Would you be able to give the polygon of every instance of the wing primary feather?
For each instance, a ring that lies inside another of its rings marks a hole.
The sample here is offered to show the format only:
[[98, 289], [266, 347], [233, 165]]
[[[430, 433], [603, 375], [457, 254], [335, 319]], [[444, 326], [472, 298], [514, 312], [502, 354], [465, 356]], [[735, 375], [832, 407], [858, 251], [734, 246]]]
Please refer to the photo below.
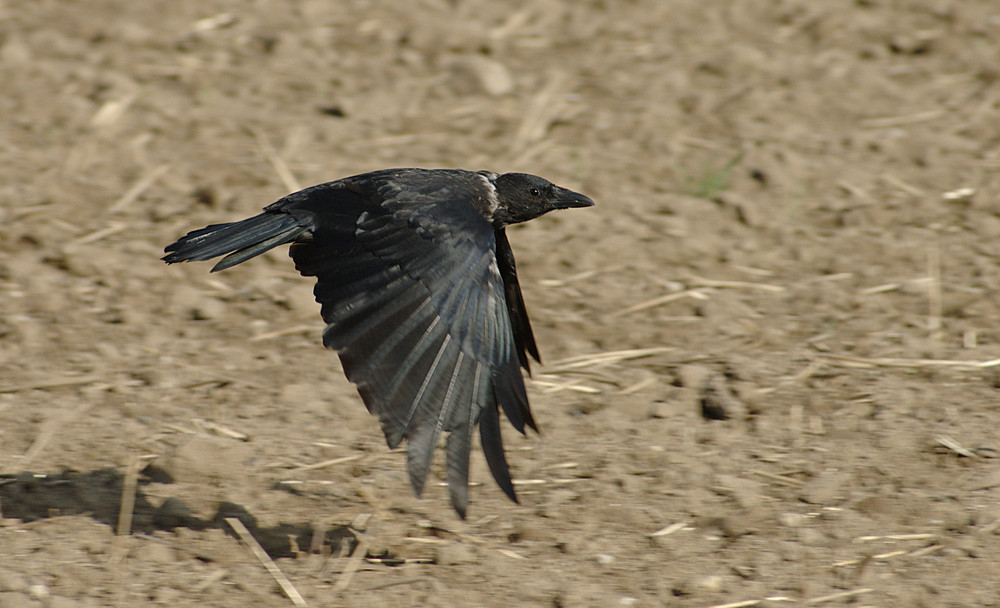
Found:
[[519, 502], [515, 493], [504, 453], [501, 433], [499, 423], [499, 411], [494, 398], [488, 402], [479, 419], [480, 437], [482, 448], [493, 477], [504, 493], [515, 502]]
[[428, 387], [431, 383], [437, 380], [437, 369], [443, 356], [451, 342], [451, 338], [450, 334], [445, 334], [444, 340], [440, 346], [430, 367], [425, 373], [424, 378], [417, 392], [412, 401], [407, 414], [404, 426], [409, 427]]
[[[422, 397], [427, 389], [427, 385], [432, 381], [437, 372], [437, 368], [445, 349], [451, 341], [451, 334], [445, 334], [444, 339], [438, 349], [437, 354], [434, 355], [434, 360], [428, 369], [424, 373], [424, 378], [412, 400], [406, 415], [405, 427], [409, 427], [415, 413]], [[427, 329], [426, 335], [433, 328], [437, 326], [438, 320], [435, 316], [434, 322]]]
[[[413, 400], [408, 417], [403, 425], [404, 428], [410, 429], [407, 448], [408, 471], [410, 475], [411, 484], [418, 496], [422, 491], [430, 466], [436, 444], [444, 427], [443, 421], [450, 413], [453, 406], [454, 390], [457, 376], [461, 368], [462, 354], [447, 333]], [[443, 398], [439, 398], [439, 389], [446, 374], [438, 374], [438, 367], [444, 358], [452, 359], [457, 349], [458, 355], [454, 360]], [[428, 414], [433, 414], [435, 408], [439, 408], [436, 420]]]
[[447, 440], [446, 450], [447, 458], [447, 480], [451, 502], [453, 507], [462, 519], [466, 518], [468, 502], [469, 463], [471, 448], [471, 430], [469, 426], [464, 425], [450, 433]]
[[520, 372], [515, 364], [511, 362], [498, 371], [494, 383], [494, 388], [497, 400], [510, 422], [520, 433], [524, 434], [526, 425], [537, 432], [538, 428], [531, 412], [524, 385]]
[[[428, 391], [422, 398], [423, 402], [419, 407], [421, 413], [413, 423], [416, 428], [407, 441], [407, 463], [411, 478], [411, 485], [422, 487], [427, 477], [434, 451], [442, 432], [449, 429], [449, 445], [453, 444], [450, 436], [455, 432], [454, 426], [448, 424], [455, 410], [463, 406], [471, 409], [471, 396], [468, 390], [468, 384], [462, 382], [462, 375], [468, 371], [465, 364], [466, 356], [453, 341], [443, 347], [442, 352], [449, 352], [448, 359], [454, 358], [451, 374], [447, 374], [447, 383], [444, 387], [444, 397], [438, 397], [443, 384], [444, 374], [435, 378], [434, 388], [439, 390]], [[456, 463], [453, 448], [447, 451], [447, 464], [449, 472], [456, 466], [460, 466], [461, 462]], [[438, 408], [436, 420], [426, 414], [432, 414], [434, 408]], [[457, 357], [453, 356], [454, 351], [458, 351]], [[453, 487], [449, 479], [449, 489]], [[464, 457], [468, 461], [468, 452]]]
[[460, 385], [459, 376], [461, 375], [465, 354], [459, 349], [458, 356], [453, 369], [435, 426], [435, 431], [438, 435], [445, 428], [451, 416], [457, 401], [456, 397], [460, 395], [460, 388], [458, 393], [456, 390]]
[[[483, 383], [482, 363], [474, 358], [470, 360], [473, 366], [471, 391], [468, 396], [468, 403], [465, 409], [457, 409], [454, 413], [455, 418], [450, 424], [452, 431], [448, 437], [446, 448], [447, 458], [447, 479], [451, 501], [453, 506], [462, 519], [465, 519], [468, 502], [469, 464], [471, 449], [471, 436], [482, 411], [482, 405], [486, 399], [489, 386]], [[466, 401], [460, 401], [461, 406]]]
[[[411, 430], [410, 425], [415, 409], [405, 408], [396, 404], [409, 403], [415, 408], [417, 403], [415, 397], [407, 394], [413, 391], [419, 391], [421, 386], [432, 377], [426, 371], [431, 365], [425, 359], [432, 345], [437, 343], [440, 350], [443, 339], [441, 334], [445, 333], [435, 317], [407, 355], [404, 360], [400, 362], [391, 379], [386, 384], [378, 383], [374, 388], [378, 407], [381, 411], [380, 418], [390, 447], [396, 448], [403, 437], [407, 437]], [[441, 350], [435, 352], [435, 359], [439, 357]], [[413, 386], [418, 380], [421, 385]]]

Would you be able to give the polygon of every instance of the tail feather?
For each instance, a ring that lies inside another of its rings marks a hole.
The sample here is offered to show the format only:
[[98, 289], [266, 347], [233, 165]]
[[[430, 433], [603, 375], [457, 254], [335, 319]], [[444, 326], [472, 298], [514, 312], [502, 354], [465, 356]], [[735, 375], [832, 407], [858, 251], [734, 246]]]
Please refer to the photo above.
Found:
[[312, 228], [307, 225], [303, 225], [299, 219], [284, 213], [267, 212], [238, 222], [212, 225], [189, 233], [164, 249], [167, 254], [163, 259], [167, 263], [187, 261], [202, 261], [228, 254], [212, 268], [212, 272], [222, 270], [243, 262], [280, 245], [294, 241]]

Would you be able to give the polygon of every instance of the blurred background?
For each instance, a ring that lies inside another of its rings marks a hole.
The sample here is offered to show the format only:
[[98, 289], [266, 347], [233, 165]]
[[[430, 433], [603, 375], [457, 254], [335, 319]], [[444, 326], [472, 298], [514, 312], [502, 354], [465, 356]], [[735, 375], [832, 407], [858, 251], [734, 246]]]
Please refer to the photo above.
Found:
[[[0, 1], [0, 537], [0, 606], [289, 605], [276, 583], [220, 519], [239, 515], [311, 605], [664, 606], [762, 605], [993, 606], [1000, 602], [1000, 479], [998, 258], [1000, 254], [1000, 7], [988, 0], [527, 1], [107, 0]], [[506, 502], [475, 453], [469, 521], [459, 521], [449, 508], [439, 462], [422, 500], [409, 495], [402, 453], [391, 453], [333, 354], [321, 347], [318, 305], [282, 250], [214, 276], [205, 263], [166, 267], [162, 248], [192, 228], [243, 218], [293, 190], [368, 170], [405, 166], [527, 171], [589, 195], [598, 207], [548, 216], [509, 231], [543, 360], [528, 386], [542, 435], [504, 434], [522, 505]]]

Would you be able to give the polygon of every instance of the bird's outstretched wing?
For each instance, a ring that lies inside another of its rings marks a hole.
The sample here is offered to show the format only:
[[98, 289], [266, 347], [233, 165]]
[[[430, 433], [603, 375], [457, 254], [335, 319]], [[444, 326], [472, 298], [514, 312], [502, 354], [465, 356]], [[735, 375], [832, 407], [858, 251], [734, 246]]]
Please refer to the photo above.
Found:
[[208, 258], [229, 253], [214, 270], [226, 268], [283, 243], [292, 242], [290, 253], [300, 273], [318, 278], [314, 292], [326, 324], [323, 344], [338, 351], [347, 377], [355, 383], [369, 411], [379, 417], [389, 446], [394, 448], [407, 438], [408, 472], [413, 489], [418, 496], [423, 488], [438, 439], [447, 432], [447, 477], [453, 506], [464, 518], [468, 500], [468, 471], [472, 432], [479, 423], [481, 443], [494, 478], [506, 494], [516, 501], [500, 435], [499, 407], [518, 431], [534, 425], [518, 363], [527, 365], [525, 350], [538, 357], [514, 272], [512, 253], [502, 230], [495, 230], [472, 203], [488, 194], [489, 187], [481, 176], [460, 170], [442, 180], [439, 172], [393, 170], [357, 176], [296, 192], [267, 207], [261, 215], [237, 223], [212, 226], [190, 234], [168, 248], [167, 262]]

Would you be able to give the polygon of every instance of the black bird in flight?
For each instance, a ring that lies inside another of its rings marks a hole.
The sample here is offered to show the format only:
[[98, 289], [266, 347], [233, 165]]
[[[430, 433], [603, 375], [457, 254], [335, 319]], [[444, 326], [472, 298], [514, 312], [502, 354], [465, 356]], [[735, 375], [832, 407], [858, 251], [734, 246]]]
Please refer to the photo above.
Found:
[[349, 177], [295, 192], [264, 208], [262, 214], [238, 222], [212, 225], [189, 233], [165, 249], [164, 262], [201, 261], [226, 255], [211, 271], [227, 269], [282, 244], [291, 243], [290, 254], [300, 274], [317, 278], [314, 293], [326, 325], [323, 335], [324, 346], [337, 350], [347, 377], [357, 388], [369, 412], [378, 416], [390, 449], [407, 439], [407, 469], [414, 493], [420, 497], [439, 436], [447, 431], [447, 479], [453, 507], [464, 519], [468, 501], [468, 474], [472, 432], [478, 422], [481, 444], [493, 477], [508, 497], [517, 502], [503, 448], [499, 422], [499, 407], [519, 433], [526, 425], [536, 430], [519, 365], [530, 373], [528, 355], [540, 360], [518, 282], [514, 258], [504, 227], [529, 220], [556, 209], [593, 206], [593, 200], [530, 174], [456, 170], [389, 169]]

